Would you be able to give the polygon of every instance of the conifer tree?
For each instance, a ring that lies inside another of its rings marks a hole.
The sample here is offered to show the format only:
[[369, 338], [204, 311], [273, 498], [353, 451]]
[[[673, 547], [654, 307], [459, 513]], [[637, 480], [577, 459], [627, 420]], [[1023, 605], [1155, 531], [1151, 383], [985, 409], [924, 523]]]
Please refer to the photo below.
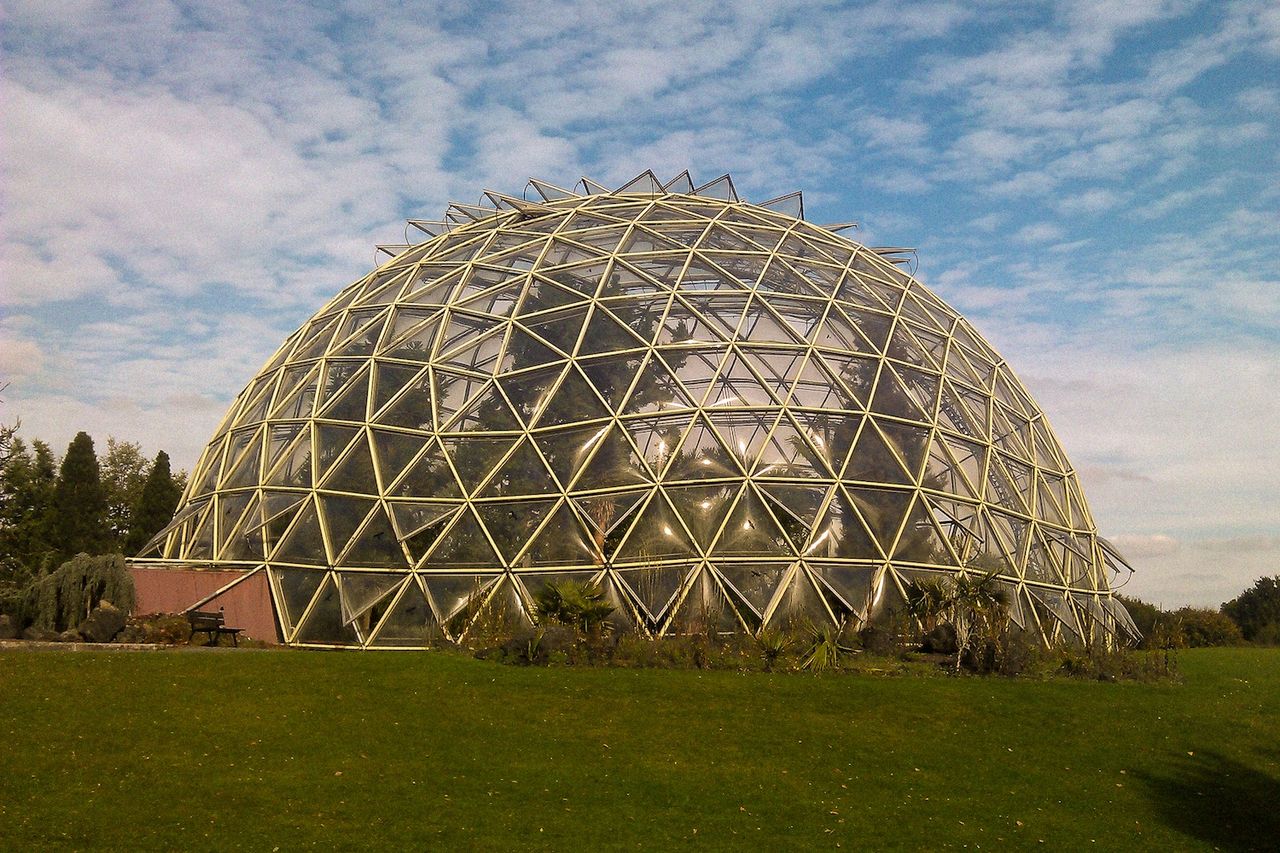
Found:
[[54, 543], [62, 560], [69, 559], [79, 553], [98, 554], [106, 547], [108, 535], [105, 517], [107, 501], [92, 438], [81, 430], [72, 441], [63, 459], [55, 488], [53, 525]]
[[51, 567], [55, 550], [52, 543], [51, 519], [57, 471], [57, 463], [47, 444], [36, 439], [32, 445], [34, 455], [20, 438], [15, 438], [9, 456], [0, 467], [0, 584], [21, 585], [44, 569]]
[[180, 498], [181, 491], [171, 474], [169, 456], [161, 450], [157, 455], [132, 513], [132, 522], [125, 543], [126, 553], [135, 554], [171, 520]]

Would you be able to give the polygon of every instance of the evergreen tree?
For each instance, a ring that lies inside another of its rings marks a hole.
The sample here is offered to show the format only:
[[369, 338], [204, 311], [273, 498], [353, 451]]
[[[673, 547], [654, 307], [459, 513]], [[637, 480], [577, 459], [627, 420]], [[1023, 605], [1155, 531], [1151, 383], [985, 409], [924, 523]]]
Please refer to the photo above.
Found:
[[90, 436], [82, 431], [77, 434], [70, 444], [62, 462], [54, 492], [54, 515], [52, 525], [55, 545], [63, 561], [80, 553], [99, 554], [110, 544], [106, 521], [107, 495], [101, 480], [99, 465]]
[[125, 551], [130, 554], [135, 554], [171, 520], [182, 492], [170, 472], [170, 459], [164, 451], [160, 451], [155, 459], [137, 502], [131, 512], [132, 520], [125, 543]]
[[47, 444], [38, 440], [33, 441], [34, 455], [21, 439], [15, 438], [9, 456], [0, 467], [0, 585], [20, 585], [52, 565], [55, 549], [52, 544], [51, 519], [57, 468], [56, 461]]

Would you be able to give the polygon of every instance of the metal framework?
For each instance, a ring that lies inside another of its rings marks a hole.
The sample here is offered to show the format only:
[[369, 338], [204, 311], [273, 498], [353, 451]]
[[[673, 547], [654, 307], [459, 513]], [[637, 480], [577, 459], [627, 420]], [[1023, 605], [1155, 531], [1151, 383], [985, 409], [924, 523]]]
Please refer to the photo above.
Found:
[[1014, 622], [1050, 642], [1134, 634], [1132, 622], [1111, 591], [1113, 578], [1129, 568], [1097, 532], [1076, 476], [1040, 409], [1004, 362], [963, 318], [901, 268], [908, 250], [867, 248], [805, 221], [799, 192], [757, 205], [740, 201], [728, 175], [696, 189], [687, 172], [665, 185], [648, 171], [612, 192], [584, 178], [574, 192], [531, 180], [522, 199], [487, 191], [480, 206], [453, 204], [441, 222], [409, 221], [424, 243], [378, 249], [393, 258], [336, 296], [286, 341], [235, 401], [194, 470], [181, 510], [138, 560], [139, 564], [265, 570], [286, 642], [302, 646], [421, 647], [435, 631], [459, 637], [489, 610], [529, 620], [536, 590], [550, 579], [567, 576], [599, 582], [616, 605], [617, 620], [654, 635], [710, 620], [721, 630], [750, 632], [795, 617], [840, 623], [865, 621], [901, 602], [908, 580], [964, 572], [999, 572]]

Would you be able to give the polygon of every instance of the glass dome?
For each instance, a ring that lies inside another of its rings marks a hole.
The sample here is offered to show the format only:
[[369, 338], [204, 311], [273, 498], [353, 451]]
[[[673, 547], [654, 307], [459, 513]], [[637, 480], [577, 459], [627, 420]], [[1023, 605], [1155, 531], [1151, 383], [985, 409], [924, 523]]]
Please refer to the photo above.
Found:
[[649, 172], [614, 191], [584, 179], [575, 193], [532, 180], [528, 199], [486, 192], [487, 206], [452, 205], [443, 223], [410, 222], [425, 242], [385, 249], [392, 259], [336, 296], [293, 334], [240, 394], [201, 457], [174, 521], [143, 555], [147, 564], [265, 571], [285, 642], [320, 646], [422, 646], [438, 631], [457, 639], [483, 618], [533, 619], [536, 591], [551, 579], [571, 577], [599, 584], [616, 606], [615, 619], [645, 633], [664, 634], [711, 622], [718, 630], [751, 632], [793, 618], [858, 625], [901, 603], [910, 580], [961, 573], [995, 573], [1008, 594], [1011, 619], [1049, 642], [1134, 632], [1111, 588], [1113, 575], [1128, 568], [1096, 531], [1076, 475], [1038, 406], [1002, 359], [962, 317], [903, 270], [904, 250], [867, 248], [804, 220], [799, 193], [757, 205], [739, 200], [728, 176], [696, 189], [686, 173], [665, 186]]

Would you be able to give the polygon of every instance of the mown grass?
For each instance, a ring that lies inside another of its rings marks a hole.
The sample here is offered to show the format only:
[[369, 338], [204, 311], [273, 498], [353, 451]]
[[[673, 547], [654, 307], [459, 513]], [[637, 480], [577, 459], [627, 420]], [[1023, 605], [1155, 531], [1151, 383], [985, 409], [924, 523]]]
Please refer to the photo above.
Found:
[[0, 847], [7, 849], [356, 849], [851, 848], [1040, 847], [1056, 849], [1273, 849], [1280, 835], [1280, 650], [1216, 649], [1181, 653], [1181, 683], [1112, 683], [952, 677], [928, 678], [502, 666], [448, 654], [260, 652], [0, 652]]

